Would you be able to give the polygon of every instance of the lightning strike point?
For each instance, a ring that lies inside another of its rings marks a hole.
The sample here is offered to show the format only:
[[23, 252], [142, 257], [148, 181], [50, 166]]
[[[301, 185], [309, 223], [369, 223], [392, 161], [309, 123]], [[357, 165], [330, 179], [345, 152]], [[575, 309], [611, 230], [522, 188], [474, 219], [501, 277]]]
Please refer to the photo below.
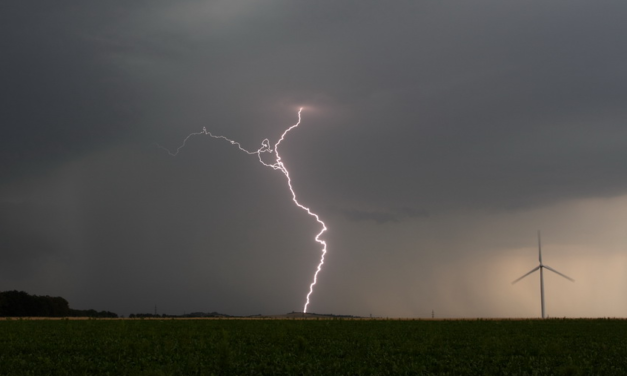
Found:
[[[250, 151], [242, 147], [240, 143], [222, 136], [214, 135], [203, 127], [202, 131], [189, 134], [183, 141], [182, 145], [173, 152], [166, 148], [160, 145], [156, 145], [165, 150], [172, 156], [177, 156], [181, 149], [185, 147], [188, 139], [194, 136], [203, 135], [207, 135], [213, 138], [226, 140], [232, 145], [236, 145], [239, 150], [251, 155], [256, 154], [261, 164], [283, 173], [287, 180], [288, 187], [292, 196], [292, 200], [296, 206], [305, 211], [319, 223], [321, 229], [313, 239], [322, 246], [321, 257], [313, 277], [313, 281], [309, 286], [309, 290], [306, 296], [306, 301], [303, 310], [305, 314], [310, 303], [310, 298], [313, 293], [317, 281], [318, 275], [322, 269], [327, 251], [327, 243], [320, 238], [327, 230], [325, 223], [321, 220], [319, 216], [308, 208], [300, 203], [292, 186], [291, 178], [289, 172], [283, 163], [278, 151], [279, 145], [285, 138], [288, 132], [300, 125], [303, 106], [298, 109], [298, 121], [283, 132], [273, 148], [271, 148], [269, 139], [264, 139], [261, 143], [261, 147], [255, 151]], [[275, 163], [266, 163], [262, 158], [262, 153], [268, 153], [275, 156]]]

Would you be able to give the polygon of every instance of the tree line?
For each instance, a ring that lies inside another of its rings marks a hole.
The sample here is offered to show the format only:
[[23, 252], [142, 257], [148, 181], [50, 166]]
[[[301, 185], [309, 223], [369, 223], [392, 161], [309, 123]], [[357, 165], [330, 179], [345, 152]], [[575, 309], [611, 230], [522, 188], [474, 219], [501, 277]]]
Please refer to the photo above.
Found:
[[86, 310], [79, 310], [70, 308], [67, 300], [61, 297], [52, 297], [47, 295], [43, 296], [31, 295], [23, 291], [18, 291], [17, 290], [0, 292], [0, 317], [83, 317], [106, 318], [118, 318], [117, 314], [107, 311], [97, 311], [92, 309]]
[[194, 312], [190, 313], [181, 315], [156, 314], [146, 313], [131, 313], [128, 318], [216, 318], [220, 317], [224, 318], [231, 317], [237, 317], [233, 316], [216, 312], [207, 313], [201, 312]]

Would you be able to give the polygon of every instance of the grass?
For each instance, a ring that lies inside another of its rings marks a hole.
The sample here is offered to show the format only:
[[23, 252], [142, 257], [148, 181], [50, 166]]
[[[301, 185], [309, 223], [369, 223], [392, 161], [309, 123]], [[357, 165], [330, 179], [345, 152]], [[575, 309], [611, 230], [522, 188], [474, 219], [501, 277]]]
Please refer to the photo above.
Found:
[[18, 320], [0, 320], [0, 375], [306, 375], [490, 375], [627, 375], [627, 320], [461, 320], [437, 321], [348, 320]]

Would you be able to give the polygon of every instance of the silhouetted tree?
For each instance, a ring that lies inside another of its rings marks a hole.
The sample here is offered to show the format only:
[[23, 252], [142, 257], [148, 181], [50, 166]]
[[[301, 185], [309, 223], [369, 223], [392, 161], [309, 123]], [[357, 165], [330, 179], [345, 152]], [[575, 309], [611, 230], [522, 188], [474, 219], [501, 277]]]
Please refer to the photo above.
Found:
[[69, 304], [66, 300], [60, 297], [41, 296], [31, 295], [23, 291], [13, 291], [0, 292], [0, 316], [11, 316], [22, 317], [26, 316], [64, 317], [70, 314]]
[[27, 292], [14, 290], [10, 291], [0, 292], [0, 317], [61, 317], [76, 316], [99, 317], [117, 317], [117, 314], [107, 311], [98, 312], [94, 310], [86, 310], [86, 311], [70, 309], [69, 304], [63, 297], [57, 297], [30, 295]]

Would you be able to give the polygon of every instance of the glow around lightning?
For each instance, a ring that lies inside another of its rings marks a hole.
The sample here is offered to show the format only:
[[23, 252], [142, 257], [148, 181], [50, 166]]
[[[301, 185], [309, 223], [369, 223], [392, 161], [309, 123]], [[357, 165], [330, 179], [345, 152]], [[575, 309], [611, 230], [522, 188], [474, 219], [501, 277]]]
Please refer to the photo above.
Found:
[[[279, 145], [284, 139], [288, 132], [300, 125], [302, 106], [298, 112], [298, 122], [285, 130], [272, 149], [269, 139], [263, 140], [259, 149], [255, 151], [250, 151], [242, 147], [240, 143], [229, 139], [223, 136], [217, 136], [208, 131], [203, 127], [203, 131], [189, 134], [184, 140], [182, 144], [173, 152], [159, 145], [162, 148], [167, 151], [170, 155], [175, 156], [186, 146], [188, 139], [194, 136], [205, 135], [218, 139], [222, 139], [236, 146], [242, 151], [250, 155], [256, 154], [261, 164], [263, 165], [282, 172], [286, 176], [289, 189], [292, 195], [293, 202], [300, 208], [305, 211], [311, 216], [320, 224], [321, 228], [320, 232], [314, 237], [315, 241], [321, 244], [322, 248], [320, 261], [314, 274], [312, 283], [310, 285], [303, 311], [305, 314], [310, 303], [310, 297], [317, 282], [317, 277], [322, 268], [327, 250], [327, 245], [325, 241], [320, 238], [323, 233], [327, 231], [327, 227], [317, 214], [313, 213], [309, 208], [301, 204], [297, 199], [296, 194], [293, 188], [289, 172], [283, 163], [278, 151]], [[275, 163], [266, 163], [262, 158], [262, 153], [268, 153], [275, 156]]]

